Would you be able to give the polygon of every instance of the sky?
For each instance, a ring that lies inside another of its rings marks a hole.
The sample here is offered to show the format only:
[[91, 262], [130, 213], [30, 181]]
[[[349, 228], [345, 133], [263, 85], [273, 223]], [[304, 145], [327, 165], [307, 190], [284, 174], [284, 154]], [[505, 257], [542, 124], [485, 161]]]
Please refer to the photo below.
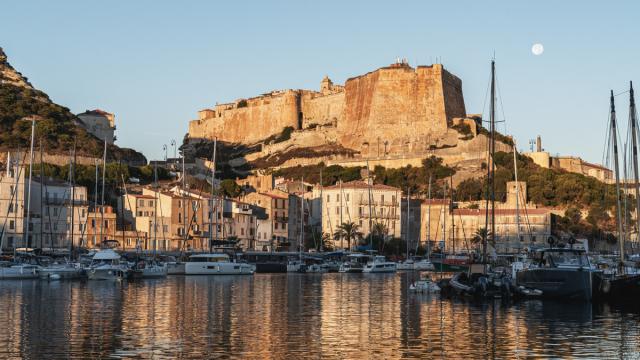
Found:
[[[4, 0], [0, 12], [0, 42], [13, 66], [53, 100], [77, 113], [96, 108], [116, 113], [116, 144], [143, 152], [150, 159], [164, 158], [163, 145], [174, 139], [180, 144], [188, 129], [188, 121], [197, 118], [197, 110], [282, 88], [317, 89], [326, 74], [336, 83], [392, 63], [398, 57], [407, 59], [412, 66], [442, 62], [445, 68], [462, 79], [467, 113], [487, 113], [486, 94], [490, 73], [490, 61], [495, 55], [501, 108], [499, 130], [515, 137], [519, 149], [528, 150], [530, 140], [540, 134], [544, 148], [553, 154], [574, 155], [601, 164], [612, 88], [617, 95], [618, 119], [626, 127], [629, 80], [640, 80], [640, 47], [639, 2], [574, 1], [296, 1], [55, 1]], [[543, 43], [545, 52], [537, 57], [530, 52], [533, 43]]]

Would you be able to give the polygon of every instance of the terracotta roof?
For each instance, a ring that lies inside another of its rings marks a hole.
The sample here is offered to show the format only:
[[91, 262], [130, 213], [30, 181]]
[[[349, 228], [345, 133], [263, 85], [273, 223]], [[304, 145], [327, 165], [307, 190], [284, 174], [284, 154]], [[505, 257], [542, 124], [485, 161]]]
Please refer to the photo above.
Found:
[[341, 186], [338, 182], [338, 184], [330, 186], [324, 188], [325, 190], [344, 189], [366, 189], [370, 188], [373, 190], [387, 190], [400, 191], [400, 189], [390, 186], [382, 184], [376, 184], [370, 185], [366, 182], [361, 180], [353, 180], [355, 181], [345, 182]]
[[128, 194], [130, 195], [137, 198], [150, 199], [155, 199], [155, 197], [150, 195], [138, 194]]
[[[454, 209], [453, 211], [455, 215], [472, 216], [480, 216], [485, 214], [485, 209]], [[550, 214], [552, 210], [545, 208], [538, 208], [536, 209], [519, 209], [518, 211], [521, 216], [532, 215], [541, 215]], [[495, 215], [497, 216], [516, 215], [516, 209], [495, 209]]]
[[288, 199], [288, 197], [284, 195], [280, 195], [271, 193], [258, 193], [261, 195], [267, 196], [272, 198], [281, 199]]

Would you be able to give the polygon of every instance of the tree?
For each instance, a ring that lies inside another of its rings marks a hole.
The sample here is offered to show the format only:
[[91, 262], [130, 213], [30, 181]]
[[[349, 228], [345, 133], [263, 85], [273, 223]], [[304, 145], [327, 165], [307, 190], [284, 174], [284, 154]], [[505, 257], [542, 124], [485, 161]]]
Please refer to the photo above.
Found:
[[375, 222], [372, 226], [371, 236], [372, 236], [373, 243], [377, 243], [378, 250], [382, 252], [386, 238], [388, 234], [388, 230], [387, 226], [380, 222]]
[[333, 234], [335, 239], [346, 239], [348, 243], [348, 249], [351, 250], [351, 241], [359, 239], [363, 236], [363, 233], [359, 231], [359, 225], [352, 222], [344, 222], [338, 226], [337, 230]]
[[494, 240], [491, 232], [486, 229], [488, 228], [482, 227], [476, 230], [471, 240], [473, 244], [478, 245], [482, 245], [485, 240], [489, 242], [491, 245], [495, 247], [495, 240]]

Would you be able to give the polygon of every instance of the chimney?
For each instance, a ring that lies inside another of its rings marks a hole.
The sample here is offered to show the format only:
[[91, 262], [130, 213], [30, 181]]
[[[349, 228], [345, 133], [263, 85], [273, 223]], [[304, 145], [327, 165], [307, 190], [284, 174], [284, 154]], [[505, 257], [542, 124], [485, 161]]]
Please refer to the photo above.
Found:
[[541, 136], [539, 134], [536, 139], [536, 152], [542, 152]]

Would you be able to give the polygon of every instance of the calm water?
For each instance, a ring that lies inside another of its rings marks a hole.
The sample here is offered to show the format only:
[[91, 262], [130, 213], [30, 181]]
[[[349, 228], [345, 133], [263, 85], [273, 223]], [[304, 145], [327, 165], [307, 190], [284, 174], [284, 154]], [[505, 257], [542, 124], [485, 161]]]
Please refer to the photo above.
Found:
[[408, 293], [408, 285], [415, 274], [364, 275], [360, 274], [331, 274], [315, 275], [257, 274], [243, 277], [179, 277], [133, 283], [10, 281], [0, 282], [0, 358], [131, 358], [217, 358], [290, 359], [309, 358], [336, 359], [359, 358], [539, 358], [560, 357], [640, 358], [640, 317], [637, 313], [601, 306], [532, 301], [510, 305], [494, 302], [475, 304]]

